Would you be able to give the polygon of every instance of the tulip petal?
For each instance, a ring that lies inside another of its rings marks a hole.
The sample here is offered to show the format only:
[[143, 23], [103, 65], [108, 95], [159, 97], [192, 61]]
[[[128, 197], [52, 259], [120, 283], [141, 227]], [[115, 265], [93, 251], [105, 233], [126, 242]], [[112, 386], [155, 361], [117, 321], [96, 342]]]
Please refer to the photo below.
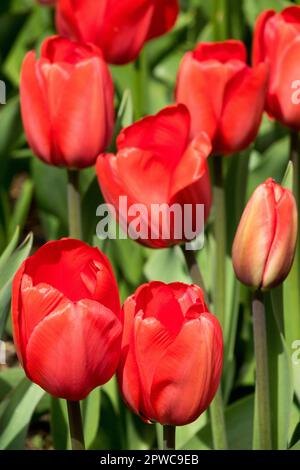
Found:
[[[104, 281], [104, 274], [111, 281], [113, 286], [116, 286], [112, 271], [108, 263], [107, 259], [98, 249], [90, 247], [78, 240], [68, 239], [61, 239], [63, 240], [49, 242], [38, 250], [35, 254], [26, 261], [26, 273], [31, 277], [33, 285], [41, 283], [46, 283], [63, 293], [65, 297], [75, 302], [83, 298], [88, 298], [100, 301], [104, 304], [105, 300], [100, 298], [101, 291], [101, 287], [97, 286], [97, 273], [99, 270], [99, 265], [102, 266], [99, 280]], [[90, 284], [93, 282], [94, 289], [90, 290]], [[86, 277], [90, 277], [90, 282], [87, 283]], [[91, 262], [94, 266], [91, 272]], [[109, 307], [112, 305], [105, 305]]]
[[[274, 80], [273, 85], [270, 91], [269, 102], [271, 103], [273, 113], [287, 125], [297, 130], [300, 130], [300, 104], [298, 103], [299, 95], [298, 89], [293, 88], [293, 83], [300, 79], [299, 68], [300, 39], [293, 41], [282, 56], [279, 64], [278, 65], [278, 72]], [[297, 95], [297, 101], [293, 100], [293, 95], [296, 91]], [[272, 104], [275, 100], [275, 105]]]
[[31, 278], [26, 274], [24, 274], [20, 288], [21, 290], [21, 304], [20, 309], [19, 322], [22, 340], [22, 344], [25, 349], [31, 334], [38, 323], [51, 314], [60, 310], [64, 310], [69, 301], [65, 296], [54, 288], [44, 283], [41, 283], [33, 286]]
[[177, 103], [182, 103], [186, 105], [190, 112], [191, 116], [191, 125], [190, 138], [197, 137], [202, 131], [206, 132], [212, 142], [216, 134], [220, 117], [222, 112], [223, 104], [224, 90], [229, 80], [240, 70], [245, 69], [245, 64], [240, 61], [232, 61], [231, 65], [224, 64], [216, 60], [211, 60], [207, 62], [200, 62], [195, 59], [193, 53], [187, 53], [182, 60], [179, 70], [176, 89], [176, 99]]
[[54, 396], [76, 401], [84, 399], [92, 389], [108, 381], [115, 371], [119, 359], [122, 325], [113, 312], [97, 302], [87, 300], [83, 300], [75, 304], [69, 303], [64, 310], [47, 317], [35, 328], [29, 340], [26, 351], [26, 366], [27, 372], [31, 379]]
[[173, 292], [175, 297], [179, 303], [184, 316], [190, 307], [196, 304], [202, 306], [202, 312], [208, 311], [204, 301], [204, 296], [202, 291], [200, 287], [195, 285], [187, 285], [183, 283], [176, 282], [169, 285]]
[[252, 55], [252, 62], [254, 66], [256, 66], [265, 60], [266, 53], [265, 46], [265, 30], [267, 23], [275, 14], [275, 10], [266, 10], [260, 14], [256, 21], [255, 26]]
[[275, 231], [276, 221], [275, 202], [273, 188], [269, 184], [265, 184], [258, 187], [247, 204], [238, 227], [234, 241], [232, 254], [235, 273], [240, 281], [247, 285], [259, 288], [262, 283], [263, 275]]
[[167, 107], [154, 116], [148, 116], [122, 131], [117, 140], [118, 150], [129, 148], [138, 148], [159, 156], [164, 166], [175, 167], [179, 159], [182, 155], [188, 143], [190, 120], [189, 113], [185, 106], [181, 105]]
[[294, 198], [290, 192], [287, 190], [282, 193], [280, 200], [276, 203], [276, 229], [263, 275], [263, 279], [262, 286], [270, 288], [279, 284], [285, 279], [289, 272], [293, 261], [297, 237], [297, 228], [298, 220], [296, 204]]
[[209, 313], [204, 313], [197, 319], [191, 320], [186, 323], [179, 334], [169, 346], [158, 362], [153, 379], [151, 390], [151, 402], [160, 424], [184, 425], [194, 421], [209, 405], [213, 398], [219, 385], [222, 368], [222, 333], [218, 321]]
[[25, 58], [22, 66], [20, 88], [21, 105], [22, 119], [28, 142], [34, 153], [47, 163], [51, 161], [51, 127], [49, 117], [49, 111], [42, 79], [39, 73], [34, 52], [29, 52]]
[[129, 347], [135, 351], [135, 358], [138, 368], [141, 386], [141, 393], [140, 398], [141, 402], [139, 408], [145, 410], [144, 415], [150, 419], [153, 419], [153, 412], [150, 397], [150, 392], [154, 374], [158, 364], [163, 356], [165, 351], [173, 341], [175, 336], [156, 319], [152, 318], [143, 319], [141, 316], [136, 316], [134, 326], [134, 337]]
[[228, 84], [225, 91], [222, 115], [219, 124], [217, 135], [215, 139], [214, 148], [216, 153], [228, 154], [240, 151], [249, 146], [250, 143], [255, 140], [261, 121], [265, 103], [265, 96], [267, 85], [267, 66], [264, 64], [260, 64], [255, 68], [246, 68], [235, 76]]
[[164, 34], [170, 30], [174, 25], [176, 21], [179, 11], [179, 7], [178, 0], [154, 0], [154, 10], [150, 28], [147, 38], [147, 40], [158, 37]]
[[198, 44], [193, 53], [194, 58], [198, 61], [216, 60], [217, 61], [225, 64], [229, 61], [237, 61], [246, 62], [247, 58], [247, 53], [246, 48], [243, 42], [238, 40], [227, 40], [222, 42], [202, 43]]
[[[60, 150], [64, 160], [68, 165], [80, 168], [89, 166], [95, 163], [97, 155], [106, 148], [110, 140], [113, 127], [113, 85], [109, 72], [104, 63], [99, 57], [95, 57], [77, 64], [68, 82], [66, 91], [61, 100], [60, 107], [53, 121], [55, 132], [57, 145]], [[84, 121], [85, 125], [81, 125]]]
[[119, 384], [127, 403], [135, 413], [140, 414], [141, 390], [141, 386], [138, 367], [135, 356], [134, 349], [129, 345], [134, 339], [134, 322], [136, 305], [134, 296], [130, 296], [126, 301], [123, 307], [124, 323], [122, 342], [121, 358], [118, 369], [118, 380]]

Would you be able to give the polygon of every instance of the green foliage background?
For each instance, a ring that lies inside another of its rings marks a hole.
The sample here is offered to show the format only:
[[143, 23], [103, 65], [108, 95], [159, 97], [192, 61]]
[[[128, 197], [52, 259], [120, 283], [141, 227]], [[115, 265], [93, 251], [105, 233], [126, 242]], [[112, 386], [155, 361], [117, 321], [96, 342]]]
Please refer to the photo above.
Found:
[[[0, 271], [0, 337], [11, 346], [11, 328], [9, 315], [10, 287], [13, 274], [30, 251], [48, 240], [67, 235], [66, 175], [64, 170], [47, 167], [33, 156], [27, 146], [20, 119], [18, 90], [20, 69], [25, 53], [32, 48], [37, 48], [45, 37], [54, 33], [52, 9], [39, 6], [32, 0], [0, 0], [0, 78], [7, 84], [7, 103], [0, 108]], [[250, 293], [234, 279], [230, 255], [234, 233], [246, 200], [256, 186], [268, 177], [281, 181], [285, 174], [289, 157], [289, 131], [265, 117], [257, 140], [246, 152], [226, 158], [227, 257], [227, 287], [223, 389], [226, 407], [226, 423], [230, 449], [251, 449], [255, 441], [254, 398], [255, 365], [253, 351], [251, 314], [249, 308]], [[199, 41], [221, 40], [229, 36], [244, 40], [250, 52], [253, 27], [258, 14], [269, 7], [278, 10], [293, 3], [281, 0], [182, 0], [180, 17], [174, 30], [165, 36], [148, 44], [141, 55], [138, 68], [135, 64], [111, 68], [116, 86], [117, 130], [143, 115], [155, 112], [173, 101], [177, 69], [183, 54]], [[299, 255], [297, 255], [293, 270], [283, 289], [278, 289], [268, 297], [267, 310], [273, 431], [273, 447], [281, 449], [289, 448], [300, 449], [300, 366], [293, 366], [291, 359], [293, 341], [300, 339]], [[27, 380], [12, 354], [11, 364], [0, 369], [0, 449], [44, 448], [67, 449], [69, 445], [65, 404], [59, 400], [53, 399]], [[148, 250], [130, 241], [117, 241], [101, 242], [95, 238], [96, 208], [102, 199], [95, 177], [94, 168], [81, 173], [81, 186], [85, 241], [103, 248], [112, 261], [117, 275], [122, 299], [131, 294], [140, 283], [152, 279], [167, 281], [190, 281], [180, 248], [157, 251]], [[114, 378], [101, 389], [95, 390], [83, 404], [84, 423], [87, 445], [89, 449], [152, 449], [157, 447], [162, 437], [159, 427], [144, 424], [127, 410], [119, 396]], [[191, 425], [177, 429], [177, 445], [179, 449], [212, 449], [212, 439], [208, 413]], [[213, 212], [207, 228], [205, 248], [199, 253], [199, 262], [208, 291], [213, 287], [212, 261], [215, 249], [211, 226], [214, 216]], [[289, 172], [284, 180], [289, 187], [291, 177]], [[32, 230], [34, 237], [25, 235]]]

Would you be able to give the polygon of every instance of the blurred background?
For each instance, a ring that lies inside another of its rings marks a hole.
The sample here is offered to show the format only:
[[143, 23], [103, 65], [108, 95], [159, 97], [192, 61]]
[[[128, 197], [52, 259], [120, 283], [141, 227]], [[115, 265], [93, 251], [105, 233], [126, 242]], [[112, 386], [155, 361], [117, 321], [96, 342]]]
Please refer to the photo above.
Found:
[[[35, 0], [0, 0], [0, 78], [6, 84], [6, 104], [0, 105], [0, 254], [0, 334], [6, 354], [6, 364], [0, 365], [0, 449], [65, 449], [69, 447], [65, 405], [62, 401], [53, 399], [26, 379], [18, 363], [13, 345], [9, 312], [11, 279], [20, 263], [29, 253], [47, 241], [67, 235], [66, 171], [45, 165], [32, 155], [23, 133], [19, 107], [19, 78], [22, 61], [27, 51], [38, 48], [45, 37], [55, 33], [53, 8], [41, 7]], [[239, 285], [233, 275], [230, 259], [232, 240], [245, 201], [256, 186], [269, 176], [281, 182], [289, 160], [289, 144], [288, 131], [264, 116], [258, 139], [246, 152], [226, 158], [226, 204], [228, 215], [228, 297], [226, 307], [230, 327], [224, 332], [226, 345], [223, 383], [229, 444], [231, 449], [251, 449], [252, 443], [254, 375], [254, 362], [248, 290]], [[229, 38], [241, 39], [246, 43], [250, 56], [253, 26], [258, 13], [271, 8], [279, 11], [294, 2], [279, 0], [181, 0], [181, 15], [173, 31], [165, 36], [146, 45], [137, 64], [120, 67], [111, 67], [116, 87], [115, 102], [117, 118], [116, 132], [144, 114], [150, 114], [173, 102], [177, 70], [183, 54], [200, 41], [214, 41]], [[149, 279], [190, 282], [184, 263], [183, 256], [179, 248], [156, 251], [146, 249], [130, 241], [119, 240], [103, 242], [96, 238], [96, 208], [102, 200], [93, 168], [81, 172], [81, 185], [85, 241], [100, 247], [108, 254], [114, 266], [123, 299], [134, 291], [139, 284]], [[87, 446], [92, 449], [156, 449], [162, 436], [158, 427], [143, 424], [141, 420], [130, 413], [122, 403], [114, 379], [100, 390], [96, 389], [82, 405]], [[295, 368], [296, 388], [295, 394], [289, 381], [292, 373], [289, 352], [281, 341], [274, 318], [269, 325], [269, 334], [279, 338], [273, 344], [271, 353], [272, 418], [278, 422], [277, 447], [287, 438], [290, 448], [300, 439], [299, 418], [300, 373]], [[208, 416], [206, 412], [200, 419], [191, 425], [178, 429], [177, 444], [179, 449], [212, 449], [212, 440]], [[213, 242], [210, 221], [207, 230], [205, 247], [199, 254], [199, 261], [207, 286], [212, 284], [211, 257]], [[300, 332], [299, 315], [290, 318], [287, 344], [289, 349], [293, 331]], [[298, 287], [289, 286], [291, 294], [289, 302], [294, 303], [293, 295], [299, 297]]]

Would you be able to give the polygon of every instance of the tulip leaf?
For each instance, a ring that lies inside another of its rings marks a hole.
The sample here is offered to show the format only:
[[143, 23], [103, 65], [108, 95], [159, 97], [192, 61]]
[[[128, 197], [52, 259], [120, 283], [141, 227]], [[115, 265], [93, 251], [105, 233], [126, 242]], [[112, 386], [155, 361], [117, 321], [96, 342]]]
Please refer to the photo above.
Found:
[[274, 448], [285, 450], [288, 444], [290, 423], [293, 403], [293, 386], [291, 357], [285, 339], [284, 324], [283, 301], [282, 286], [272, 290], [270, 295], [271, 299], [271, 306], [267, 299], [266, 306], [267, 310], [266, 314], [268, 342], [269, 376], [270, 396], [271, 400], [273, 441]]
[[50, 406], [50, 425], [54, 448], [56, 450], [65, 450], [70, 449], [70, 438], [69, 433], [68, 422], [67, 405], [65, 400], [51, 397]]
[[46, 234], [47, 238], [58, 238], [67, 234], [68, 221], [67, 208], [67, 172], [57, 167], [47, 165], [35, 157], [31, 160], [31, 170], [35, 191], [35, 197], [38, 208], [41, 214], [41, 218]]
[[89, 395], [82, 403], [81, 406], [83, 423], [85, 443], [87, 449], [91, 448], [96, 438], [98, 430], [100, 417], [100, 406], [101, 402], [100, 400], [101, 396], [101, 392], [99, 388], [95, 388]]
[[5, 398], [7, 394], [19, 384], [24, 377], [24, 372], [22, 368], [18, 367], [13, 367], [11, 368], [6, 368], [0, 372], [0, 402]]
[[[300, 261], [299, 236], [293, 265], [288, 277], [284, 283], [283, 287], [284, 309], [284, 324], [286, 343], [290, 357], [292, 358], [291, 362], [293, 373], [293, 382], [295, 393], [300, 401], [300, 380], [299, 367], [297, 361], [293, 360], [294, 346], [300, 338], [300, 295], [299, 291], [300, 273]], [[289, 162], [285, 175], [282, 182], [282, 186], [283, 186], [292, 191], [293, 191], [293, 182], [294, 170], [292, 162]]]
[[0, 337], [2, 336], [5, 326], [11, 298], [11, 286], [14, 275], [23, 261], [28, 257], [32, 247], [33, 238], [32, 234], [29, 234], [20, 246], [12, 252], [12, 250], [15, 245], [16, 235], [19, 229], [17, 229], [10, 245], [0, 258]]
[[22, 190], [21, 188], [21, 193], [18, 199], [13, 212], [10, 218], [9, 226], [8, 231], [9, 235], [12, 235], [17, 225], [22, 229], [24, 225], [28, 216], [29, 210], [31, 205], [33, 193], [33, 184], [31, 180], [26, 180], [23, 185]]
[[145, 265], [144, 272], [148, 280], [156, 280], [164, 282], [185, 282], [189, 283], [190, 281], [189, 275], [187, 273], [185, 264], [184, 257], [179, 247], [160, 250], [156, 250], [151, 253], [148, 260]]
[[[233, 404], [227, 407], [225, 411], [226, 426], [229, 446], [229, 449], [234, 450], [244, 450], [251, 449], [252, 443], [253, 412], [254, 402], [254, 396], [250, 395], [237, 401]], [[213, 449], [213, 445], [211, 431], [210, 422], [193, 437], [187, 442], [186, 442], [182, 448], [184, 450], [206, 450]]]
[[290, 161], [289, 161], [283, 178], [281, 184], [283, 187], [288, 189], [291, 191], [293, 191], [293, 182], [294, 172], [293, 163]]
[[28, 428], [34, 411], [37, 405], [45, 393], [41, 388], [31, 382], [25, 377], [19, 384], [6, 398], [1, 404], [0, 413], [0, 450], [20, 450], [24, 448]]

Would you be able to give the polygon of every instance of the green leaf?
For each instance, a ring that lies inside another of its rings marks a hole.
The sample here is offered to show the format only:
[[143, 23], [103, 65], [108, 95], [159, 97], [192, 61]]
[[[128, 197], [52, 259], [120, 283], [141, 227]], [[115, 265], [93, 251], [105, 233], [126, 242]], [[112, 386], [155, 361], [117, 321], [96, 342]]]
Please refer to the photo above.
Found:
[[10, 219], [8, 232], [11, 237], [16, 227], [18, 226], [22, 229], [24, 226], [28, 215], [32, 200], [33, 192], [33, 184], [31, 180], [26, 180], [22, 188], [21, 193], [18, 199], [13, 212], [11, 215]]
[[190, 279], [187, 272], [183, 254], [179, 247], [169, 249], [155, 250], [151, 253], [147, 262], [144, 269], [144, 273], [148, 280], [156, 280], [164, 282], [185, 282], [189, 283]]
[[19, 384], [24, 377], [24, 372], [22, 368], [18, 367], [14, 367], [10, 368], [7, 368], [1, 371], [0, 374], [0, 402], [2, 401], [9, 392]]
[[95, 388], [89, 395], [82, 403], [81, 406], [83, 422], [84, 434], [86, 448], [89, 449], [91, 448], [96, 438], [99, 425], [100, 417], [100, 401], [101, 393], [100, 388]]
[[[225, 410], [226, 427], [229, 445], [229, 449], [234, 450], [244, 450], [251, 449], [252, 443], [253, 412], [254, 404], [254, 396], [252, 395], [235, 402]], [[212, 440], [210, 422], [193, 437], [189, 441], [185, 443], [182, 449], [187, 450], [206, 450], [213, 449], [213, 444]]]
[[271, 291], [271, 306], [266, 303], [267, 311], [268, 354], [269, 362], [269, 379], [272, 416], [273, 444], [275, 449], [286, 449], [288, 444], [290, 423], [293, 404], [293, 390], [292, 367], [290, 354], [284, 338], [284, 321], [282, 288], [281, 286]]
[[11, 297], [11, 288], [12, 282], [14, 275], [20, 266], [23, 261], [27, 258], [31, 250], [32, 246], [33, 239], [32, 234], [29, 234], [24, 241], [14, 252], [10, 254], [9, 258], [7, 260], [7, 254], [11, 249], [14, 243], [16, 235], [14, 235], [13, 239], [13, 243], [2, 256], [4, 256], [5, 263], [0, 259], [0, 329], [0, 337], [2, 336], [5, 326], [9, 309]]
[[47, 165], [39, 160], [38, 158], [32, 158], [31, 165], [31, 169], [35, 192], [35, 197], [39, 211], [41, 211], [43, 224], [48, 238], [54, 233], [52, 231], [55, 226], [57, 231], [55, 239], [66, 234], [68, 226], [67, 203], [67, 174], [65, 170], [53, 166]]
[[51, 434], [55, 450], [66, 450], [70, 448], [70, 440], [68, 424], [68, 418], [66, 400], [51, 397], [50, 406], [50, 420]]
[[293, 164], [290, 160], [287, 166], [286, 171], [282, 180], [281, 185], [285, 188], [290, 189], [288, 190], [293, 191], [293, 181], [294, 171]]
[[26, 436], [33, 412], [44, 394], [45, 393], [42, 389], [25, 378], [21, 382], [9, 395], [1, 405], [0, 416], [0, 450], [20, 450], [24, 448]]

